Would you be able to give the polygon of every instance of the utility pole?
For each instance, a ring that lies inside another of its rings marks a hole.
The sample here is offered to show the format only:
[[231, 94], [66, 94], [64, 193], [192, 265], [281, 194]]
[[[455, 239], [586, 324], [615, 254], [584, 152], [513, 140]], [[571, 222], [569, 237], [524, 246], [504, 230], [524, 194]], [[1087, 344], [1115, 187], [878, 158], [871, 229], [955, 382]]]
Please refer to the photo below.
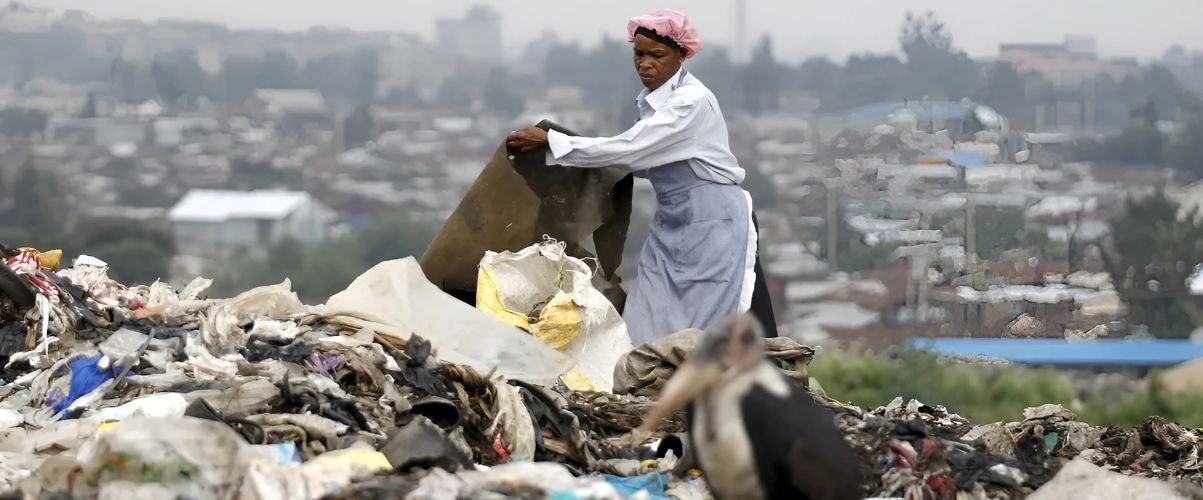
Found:
[[966, 259], [975, 259], [976, 253], [976, 203], [974, 194], [971, 193], [966, 196], [965, 217], [965, 226], [964, 231], [965, 237]]
[[912, 319], [917, 319], [917, 312], [918, 308], [916, 303], [917, 299], [916, 280], [915, 272], [917, 256], [912, 254], [906, 257], [907, 261], [906, 285], [905, 300], [905, 308], [911, 314]]
[[837, 209], [838, 189], [832, 182], [828, 182], [826, 192], [826, 212], [827, 240], [827, 258], [830, 269], [834, 271], [839, 270], [838, 259], [838, 230]]
[[915, 313], [915, 317], [919, 323], [927, 322], [928, 300], [931, 285], [927, 272], [930, 266], [931, 260], [929, 256], [925, 255], [916, 261], [912, 261], [918, 264], [913, 271], [913, 275], [916, 279], [918, 284], [917, 296], [917, 303]]

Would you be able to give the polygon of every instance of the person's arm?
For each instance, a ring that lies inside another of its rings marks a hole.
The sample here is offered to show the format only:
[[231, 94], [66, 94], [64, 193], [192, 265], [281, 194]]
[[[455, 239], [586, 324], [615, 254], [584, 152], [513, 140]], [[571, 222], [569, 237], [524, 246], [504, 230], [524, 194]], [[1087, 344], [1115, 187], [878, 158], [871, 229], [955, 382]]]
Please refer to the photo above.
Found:
[[547, 164], [580, 167], [595, 167], [622, 165], [633, 171], [638, 171], [692, 158], [695, 154], [693, 146], [694, 137], [692, 126], [697, 120], [700, 110], [697, 103], [685, 101], [673, 102], [669, 101], [650, 118], [641, 121], [622, 134], [612, 137], [573, 137], [554, 131], [547, 132], [548, 147]]

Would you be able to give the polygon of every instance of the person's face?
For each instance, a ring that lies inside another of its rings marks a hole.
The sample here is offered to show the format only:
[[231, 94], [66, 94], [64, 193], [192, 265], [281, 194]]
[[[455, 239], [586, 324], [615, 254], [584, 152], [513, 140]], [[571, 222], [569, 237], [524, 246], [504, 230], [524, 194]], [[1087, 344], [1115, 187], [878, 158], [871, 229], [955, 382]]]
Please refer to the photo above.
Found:
[[658, 88], [679, 71], [685, 59], [683, 52], [675, 48], [656, 41], [642, 35], [637, 35], [633, 45], [635, 69], [643, 85], [650, 90], [654, 90]]

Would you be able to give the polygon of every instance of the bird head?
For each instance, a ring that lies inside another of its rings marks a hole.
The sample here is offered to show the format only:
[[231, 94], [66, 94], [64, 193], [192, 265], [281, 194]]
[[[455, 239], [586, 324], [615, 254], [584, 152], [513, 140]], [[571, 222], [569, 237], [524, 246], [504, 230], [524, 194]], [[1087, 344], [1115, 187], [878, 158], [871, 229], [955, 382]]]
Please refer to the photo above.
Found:
[[764, 359], [764, 349], [761, 341], [764, 337], [764, 330], [759, 321], [751, 315], [743, 314], [723, 318], [702, 332], [702, 339], [696, 351], [685, 363], [680, 366], [664, 388], [658, 401], [640, 427], [641, 431], [650, 432], [659, 426], [660, 422], [704, 393], [759, 365]]

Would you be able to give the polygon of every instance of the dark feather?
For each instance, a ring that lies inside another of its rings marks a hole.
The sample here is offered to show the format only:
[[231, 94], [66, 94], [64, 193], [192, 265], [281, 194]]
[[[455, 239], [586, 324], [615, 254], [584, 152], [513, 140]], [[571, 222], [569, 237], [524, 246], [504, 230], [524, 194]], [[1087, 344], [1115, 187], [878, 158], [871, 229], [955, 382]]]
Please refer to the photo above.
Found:
[[834, 413], [792, 384], [788, 384], [789, 396], [781, 399], [757, 383], [740, 403], [747, 434], [752, 443], [756, 469], [768, 499], [842, 500], [861, 498], [858, 459], [836, 426]]

